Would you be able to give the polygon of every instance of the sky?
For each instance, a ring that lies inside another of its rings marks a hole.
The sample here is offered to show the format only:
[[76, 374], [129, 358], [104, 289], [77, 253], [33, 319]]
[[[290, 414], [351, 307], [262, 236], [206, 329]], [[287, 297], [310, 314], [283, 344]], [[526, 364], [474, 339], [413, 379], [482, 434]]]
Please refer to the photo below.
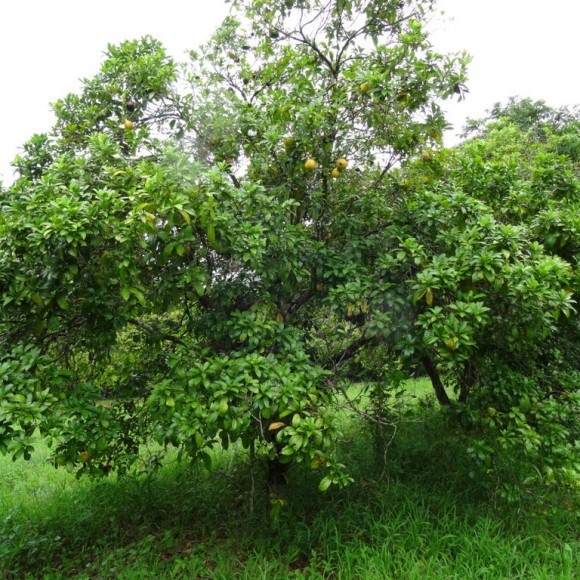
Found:
[[[97, 74], [107, 44], [140, 37], [149, 34], [161, 41], [176, 60], [184, 60], [186, 51], [205, 42], [227, 13], [228, 7], [223, 0], [102, 0], [88, 3], [77, 0], [2, 0], [0, 6], [0, 178], [7, 185], [12, 179], [11, 161], [19, 153], [21, 145], [33, 134], [49, 130], [52, 123], [50, 103], [80, 88], [80, 80]], [[580, 52], [577, 29], [580, 22], [580, 0], [572, 0], [519, 0], [439, 0], [437, 6], [446, 13], [431, 20], [432, 42], [439, 52], [467, 50], [474, 58], [469, 68], [468, 96], [464, 102], [446, 102], [447, 116], [455, 128], [447, 137], [448, 145], [457, 141], [454, 136], [466, 119], [480, 117], [496, 102], [505, 102], [511, 95], [544, 100], [552, 106], [580, 104], [580, 76], [577, 71]]]

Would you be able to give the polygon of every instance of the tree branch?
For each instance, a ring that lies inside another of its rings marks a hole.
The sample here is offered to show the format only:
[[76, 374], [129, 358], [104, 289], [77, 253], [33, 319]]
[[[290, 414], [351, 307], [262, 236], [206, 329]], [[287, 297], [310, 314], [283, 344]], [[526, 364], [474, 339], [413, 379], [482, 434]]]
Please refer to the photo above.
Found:
[[373, 339], [369, 337], [363, 335], [341, 351], [341, 352], [330, 360], [324, 367], [328, 368], [336, 366], [349, 359], [357, 353], [359, 349], [369, 343]]
[[299, 296], [288, 306], [287, 313], [292, 314], [298, 310], [302, 306], [307, 302], [316, 294], [316, 289], [310, 288], [305, 291]]

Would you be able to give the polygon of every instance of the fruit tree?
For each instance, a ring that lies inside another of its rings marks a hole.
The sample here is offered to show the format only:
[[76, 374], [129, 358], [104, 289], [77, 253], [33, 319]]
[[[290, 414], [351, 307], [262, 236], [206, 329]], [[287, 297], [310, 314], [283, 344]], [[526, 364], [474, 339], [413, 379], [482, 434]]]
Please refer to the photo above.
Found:
[[413, 368], [425, 369], [443, 406], [455, 404], [449, 388], [458, 390], [460, 405], [466, 405], [502, 346], [513, 356], [525, 357], [529, 346], [540, 361], [540, 342], [555, 334], [560, 319], [573, 313], [571, 264], [550, 253], [521, 227], [504, 222], [485, 201], [464, 187], [461, 153], [439, 160], [437, 151], [446, 125], [440, 101], [463, 96], [467, 55], [442, 55], [431, 46], [425, 26], [433, 5], [430, 0], [285, 0], [235, 0], [230, 15], [206, 46], [191, 52], [189, 61], [180, 69], [150, 37], [110, 47], [100, 72], [80, 92], [55, 103], [56, 124], [50, 134], [33, 136], [15, 162], [19, 179], [2, 193], [0, 222], [1, 358], [0, 449], [28, 457], [35, 428], [52, 438], [55, 462], [91, 475], [126, 470], [137, 461], [140, 443], [152, 439], [177, 447], [184, 456], [209, 460], [208, 449], [238, 441], [253, 454], [270, 458], [270, 481], [276, 486], [289, 462], [304, 462], [321, 471], [320, 489], [348, 482], [348, 475], [334, 457], [335, 427], [331, 411], [344, 378], [361, 369], [362, 360], [382, 351], [388, 370], [371, 389], [384, 391]]

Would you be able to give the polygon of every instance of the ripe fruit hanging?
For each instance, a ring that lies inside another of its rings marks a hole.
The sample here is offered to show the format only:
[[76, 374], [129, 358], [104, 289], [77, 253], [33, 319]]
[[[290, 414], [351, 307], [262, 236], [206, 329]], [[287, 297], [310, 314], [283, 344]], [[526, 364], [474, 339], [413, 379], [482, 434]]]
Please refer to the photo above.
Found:
[[366, 95], [369, 91], [370, 89], [370, 84], [365, 82], [366, 83], [364, 83], [360, 85], [360, 89], [361, 93]]
[[312, 171], [316, 169], [318, 165], [316, 161], [312, 158], [308, 158], [304, 165], [304, 166], [306, 170]]
[[331, 175], [333, 178], [337, 178], [341, 175], [339, 170], [335, 168], [335, 169], [332, 170]]
[[348, 164], [347, 160], [343, 158], [336, 160], [336, 168], [339, 170], [345, 170]]
[[127, 119], [126, 121], [125, 119], [124, 125], [125, 129], [129, 130], [133, 129], [134, 125], [133, 122]]

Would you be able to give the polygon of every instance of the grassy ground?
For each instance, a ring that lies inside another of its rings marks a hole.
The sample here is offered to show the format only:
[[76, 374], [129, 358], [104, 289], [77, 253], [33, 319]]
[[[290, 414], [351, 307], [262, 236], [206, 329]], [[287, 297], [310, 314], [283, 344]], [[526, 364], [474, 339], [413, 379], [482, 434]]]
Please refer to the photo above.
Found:
[[[564, 507], [542, 515], [542, 505], [524, 506], [495, 505], [486, 488], [468, 477], [461, 445], [443, 433], [440, 417], [427, 406], [418, 411], [414, 421], [400, 427], [396, 440], [385, 451], [373, 451], [373, 434], [351, 416], [340, 445], [343, 458], [356, 480], [350, 487], [321, 494], [316, 489], [318, 473], [300, 468], [292, 469], [288, 489], [288, 507], [278, 520], [271, 520], [259, 470], [253, 469], [235, 450], [217, 455], [213, 472], [197, 467], [191, 471], [172, 461], [152, 480], [78, 481], [64, 470], [55, 470], [47, 463], [47, 449], [41, 446], [30, 462], [14, 462], [0, 457], [0, 578], [251, 578], [424, 579], [517, 578], [572, 579], [580, 563], [577, 521], [573, 512]], [[256, 493], [250, 494], [252, 477], [258, 482]]]

